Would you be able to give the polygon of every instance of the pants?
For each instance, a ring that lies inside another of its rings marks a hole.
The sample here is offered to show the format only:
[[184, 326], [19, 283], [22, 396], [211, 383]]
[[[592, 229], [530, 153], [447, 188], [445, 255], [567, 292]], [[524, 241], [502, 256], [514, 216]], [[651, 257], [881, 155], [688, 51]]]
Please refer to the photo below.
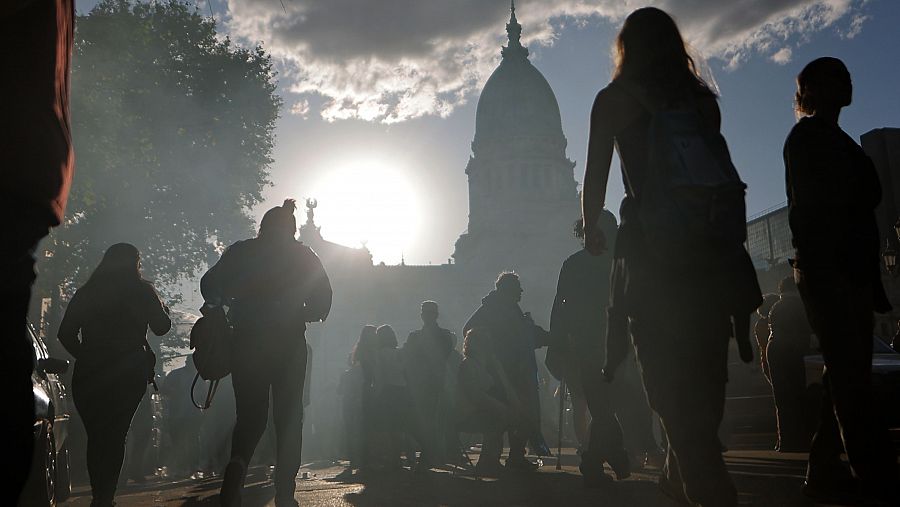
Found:
[[33, 254], [39, 240], [47, 234], [48, 226], [21, 216], [23, 210], [14, 210], [7, 216], [13, 216], [0, 243], [0, 323], [4, 331], [4, 339], [0, 356], [0, 385], [4, 386], [3, 416], [0, 429], [7, 439], [6, 457], [11, 466], [3, 475], [0, 497], [0, 505], [16, 505], [30, 470], [33, 453], [34, 400], [30, 376], [34, 367], [34, 353], [25, 329], [32, 284], [35, 279]]
[[238, 339], [232, 374], [235, 397], [236, 420], [232, 441], [231, 462], [239, 461], [245, 467], [249, 464], [255, 450], [267, 426], [270, 390], [273, 403], [273, 417], [276, 436], [276, 464], [274, 477], [276, 497], [293, 497], [296, 484], [295, 480], [301, 464], [303, 408], [302, 404], [307, 352], [305, 342], [294, 334], [289, 340], [278, 340], [279, 346], [272, 345], [276, 340], [265, 340], [273, 336], [259, 336], [261, 343], [255, 344], [249, 341], [247, 336]]
[[580, 468], [582, 474], [586, 479], [604, 474], [603, 463], [608, 462], [616, 471], [628, 466], [628, 457], [623, 445], [623, 436], [622, 429], [613, 407], [612, 392], [613, 386], [602, 379], [600, 373], [603, 364], [598, 364], [602, 355], [598, 353], [583, 353], [581, 357], [579, 368], [580, 381], [591, 417], [588, 447], [582, 456]]
[[146, 392], [147, 375], [143, 366], [143, 351], [139, 350], [128, 356], [113, 359], [101, 358], [79, 358], [76, 362], [73, 378], [73, 391], [74, 401], [84, 425], [87, 435], [87, 465], [92, 491], [92, 507], [104, 507], [112, 505], [125, 455], [126, 439], [134, 415]]
[[[133, 417], [126, 449], [125, 475], [127, 479], [142, 480], [156, 469], [157, 464], [155, 460], [149, 459], [153, 443], [153, 425], [152, 402], [148, 392], [142, 399]], [[149, 461], [153, 466], [148, 466]]]
[[737, 493], [725, 466], [717, 433], [723, 417], [727, 376], [727, 354], [731, 326], [728, 318], [685, 298], [686, 303], [661, 300], [655, 311], [631, 318], [631, 330], [650, 406], [659, 416], [668, 441], [666, 477], [672, 484], [681, 484], [688, 499], [705, 507], [734, 506], [737, 500]]
[[841, 448], [846, 450], [852, 470], [866, 488], [877, 489], [887, 487], [897, 480], [897, 467], [896, 456], [885, 423], [876, 409], [871, 380], [872, 358], [872, 336], [874, 321], [872, 286], [851, 280], [843, 273], [828, 271], [795, 270], [795, 277], [812, 327], [818, 337], [825, 364], [822, 416], [812, 443], [806, 479], [813, 481], [830, 481], [839, 470]]
[[803, 351], [794, 350], [789, 346], [781, 345], [781, 341], [786, 341], [790, 338], [785, 336], [769, 342], [766, 351], [767, 361], [776, 408], [778, 435], [778, 448], [783, 451], [794, 452], [808, 452], [810, 442], [807, 433], [805, 416], [804, 412], [806, 407], [805, 396], [806, 389], [805, 374], [805, 366], [803, 360]]

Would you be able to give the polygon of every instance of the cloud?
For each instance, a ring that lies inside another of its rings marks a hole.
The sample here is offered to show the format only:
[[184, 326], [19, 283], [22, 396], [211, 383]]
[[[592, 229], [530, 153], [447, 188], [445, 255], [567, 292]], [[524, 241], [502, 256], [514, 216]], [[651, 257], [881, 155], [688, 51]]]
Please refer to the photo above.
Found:
[[783, 47], [776, 52], [770, 56], [770, 60], [780, 65], [785, 65], [791, 62], [792, 58], [792, 49], [788, 47]]
[[[282, 85], [302, 98], [318, 96], [322, 105], [317, 114], [330, 121], [352, 118], [391, 123], [428, 115], [445, 116], [472, 97], [499, 62], [499, 46], [505, 42], [504, 26], [509, 16], [506, 0], [282, 0], [245, 0], [227, 0], [226, 26], [233, 37], [251, 42], [262, 41], [270, 52], [282, 62]], [[866, 17], [860, 15], [860, 0], [661, 0], [653, 3], [675, 15], [691, 44], [705, 55], [718, 58], [729, 66], [737, 66], [755, 54], [770, 54], [774, 47], [783, 46], [771, 59], [790, 57], [790, 50], [783, 45], [789, 40], [805, 41], [815, 32], [836, 25], [840, 20], [852, 16], [852, 20], [842, 34], [848, 38], [858, 34]], [[553, 44], [563, 26], [608, 20], [618, 24], [630, 11], [648, 2], [631, 0], [518, 0], [517, 17], [524, 28], [522, 41], [534, 47]]]
[[301, 99], [296, 102], [291, 106], [290, 110], [291, 114], [299, 116], [302, 118], [306, 119], [310, 111], [310, 105], [308, 99]]

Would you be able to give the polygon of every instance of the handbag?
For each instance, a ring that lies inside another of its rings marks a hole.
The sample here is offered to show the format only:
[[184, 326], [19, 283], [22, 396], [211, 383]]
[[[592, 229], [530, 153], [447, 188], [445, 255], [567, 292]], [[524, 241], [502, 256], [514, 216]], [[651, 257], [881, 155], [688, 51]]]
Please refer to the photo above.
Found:
[[[190, 346], [193, 351], [192, 359], [197, 370], [191, 389], [191, 400], [197, 408], [204, 409], [208, 408], [217, 389], [219, 381], [231, 373], [231, 364], [233, 327], [223, 306], [204, 305], [201, 309], [203, 316], [194, 323], [190, 335]], [[205, 401], [202, 405], [196, 402], [194, 396], [194, 389], [200, 378], [211, 382]]]

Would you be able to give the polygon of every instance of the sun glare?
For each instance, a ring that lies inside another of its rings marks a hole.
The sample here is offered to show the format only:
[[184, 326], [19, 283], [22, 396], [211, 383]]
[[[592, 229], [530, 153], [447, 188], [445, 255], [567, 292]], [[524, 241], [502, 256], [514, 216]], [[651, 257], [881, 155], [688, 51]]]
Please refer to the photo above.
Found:
[[418, 231], [420, 212], [416, 191], [405, 176], [385, 162], [376, 160], [362, 160], [340, 165], [330, 171], [303, 194], [317, 199], [316, 222], [326, 240], [348, 246], [357, 247], [364, 243], [369, 249], [376, 263], [397, 264], [414, 243]]

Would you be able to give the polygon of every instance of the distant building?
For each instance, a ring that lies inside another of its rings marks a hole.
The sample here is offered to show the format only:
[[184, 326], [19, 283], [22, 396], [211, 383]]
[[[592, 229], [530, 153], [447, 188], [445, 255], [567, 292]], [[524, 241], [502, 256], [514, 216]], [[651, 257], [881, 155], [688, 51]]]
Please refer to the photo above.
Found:
[[766, 269], [775, 265], [785, 263], [793, 254], [792, 238], [788, 218], [788, 209], [785, 204], [771, 208], [749, 218], [747, 224], [747, 249], [757, 269]]
[[894, 246], [897, 239], [894, 230], [894, 226], [900, 216], [900, 128], [880, 128], [869, 131], [861, 136], [861, 146], [873, 161], [879, 176], [883, 194], [881, 203], [876, 212], [880, 232], [883, 238], [890, 238]]

